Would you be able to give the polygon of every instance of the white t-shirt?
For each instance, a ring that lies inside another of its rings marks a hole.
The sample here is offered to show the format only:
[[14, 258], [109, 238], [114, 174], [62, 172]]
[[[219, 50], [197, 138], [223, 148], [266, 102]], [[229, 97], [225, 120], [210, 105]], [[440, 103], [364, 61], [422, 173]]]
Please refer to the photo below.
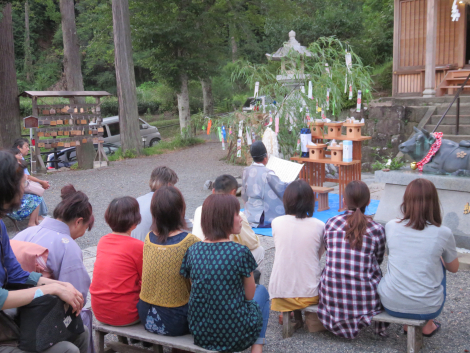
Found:
[[406, 227], [407, 220], [400, 223], [395, 219], [388, 222], [385, 227], [387, 246], [389, 250], [387, 272], [379, 284], [378, 290], [383, 306], [390, 310], [402, 313], [417, 314], [432, 314], [439, 310], [444, 300], [443, 289], [441, 283], [444, 276], [443, 267], [440, 257], [447, 263], [454, 261], [457, 257], [455, 240], [451, 230], [445, 226], [437, 227], [433, 225], [429, 225], [421, 231]]

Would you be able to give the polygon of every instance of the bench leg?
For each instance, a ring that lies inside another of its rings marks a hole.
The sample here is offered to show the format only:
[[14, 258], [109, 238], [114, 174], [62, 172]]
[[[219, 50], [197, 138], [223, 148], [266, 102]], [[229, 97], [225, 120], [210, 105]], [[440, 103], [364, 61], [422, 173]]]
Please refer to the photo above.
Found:
[[283, 339], [285, 339], [291, 337], [292, 337], [294, 331], [294, 327], [292, 326], [290, 318], [290, 313], [292, 312], [283, 312]]
[[94, 340], [95, 344], [95, 349], [97, 353], [104, 353], [104, 340], [105, 334], [106, 333], [95, 330], [95, 334], [94, 332], [95, 338]]
[[159, 353], [163, 353], [163, 346], [156, 344], [154, 344], [153, 347], [153, 352]]
[[321, 193], [320, 195], [319, 193], [318, 204], [318, 210], [316, 211], [321, 211], [328, 210], [329, 208], [329, 206], [328, 193]]
[[421, 350], [423, 343], [422, 327], [412, 326], [408, 325], [407, 342], [407, 353], [417, 353]]

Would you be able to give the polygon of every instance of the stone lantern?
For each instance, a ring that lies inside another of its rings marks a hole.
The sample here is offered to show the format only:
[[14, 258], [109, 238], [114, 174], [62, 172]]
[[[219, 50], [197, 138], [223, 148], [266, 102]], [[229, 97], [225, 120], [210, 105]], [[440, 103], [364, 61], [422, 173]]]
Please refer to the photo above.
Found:
[[[294, 86], [299, 84], [303, 80], [307, 78], [304, 74], [304, 58], [313, 56], [314, 55], [298, 42], [295, 38], [296, 33], [293, 31], [289, 31], [289, 40], [273, 54], [266, 54], [268, 60], [281, 61], [282, 75], [277, 75], [276, 79], [281, 83]], [[296, 62], [293, 57], [300, 55], [300, 71], [296, 73], [295, 71], [296, 67]], [[288, 70], [286, 70], [286, 64], [287, 62]]]

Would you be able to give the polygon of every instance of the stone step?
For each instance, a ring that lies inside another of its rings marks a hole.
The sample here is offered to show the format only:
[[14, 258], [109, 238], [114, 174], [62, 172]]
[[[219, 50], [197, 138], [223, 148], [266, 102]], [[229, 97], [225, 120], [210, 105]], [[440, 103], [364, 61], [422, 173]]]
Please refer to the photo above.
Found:
[[[456, 133], [456, 126], [454, 125], [445, 125], [441, 124], [437, 129], [436, 131], [438, 132], [442, 132], [447, 135], [448, 134], [452, 135]], [[470, 125], [464, 125], [460, 124], [459, 129], [459, 134], [462, 135], [470, 135]], [[427, 125], [426, 124], [425, 129], [430, 132], [434, 129], [435, 125]]]
[[456, 135], [444, 134], [443, 137], [445, 139], [449, 139], [449, 140], [457, 142], [457, 143], [463, 140], [470, 140], [470, 135]]
[[[460, 265], [459, 267], [459, 271], [470, 271], [470, 253], [464, 253], [458, 252], [458, 257]], [[465, 250], [467, 250], [466, 248]]]
[[[470, 103], [461, 103], [460, 106], [460, 114], [463, 115], [470, 115]], [[436, 110], [434, 114], [439, 115], [440, 115], [444, 114], [448, 107], [447, 103], [446, 105], [440, 105], [436, 107]], [[448, 115], [456, 115], [456, 105], [457, 107], [456, 101], [452, 106], [447, 114]]]
[[[448, 113], [444, 119], [442, 123], [442, 124], [449, 125], [455, 125], [456, 123], [456, 115], [449, 115]], [[470, 115], [460, 115], [459, 121], [460, 125], [466, 125], [470, 124]], [[440, 119], [442, 115], [433, 115], [430, 120], [428, 124], [436, 125]]]

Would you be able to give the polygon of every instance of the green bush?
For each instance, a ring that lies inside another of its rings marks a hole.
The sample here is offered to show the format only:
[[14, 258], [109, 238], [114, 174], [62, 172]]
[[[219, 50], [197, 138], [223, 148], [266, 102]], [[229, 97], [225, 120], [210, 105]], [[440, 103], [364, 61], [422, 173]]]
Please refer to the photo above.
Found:
[[[101, 107], [101, 113], [103, 117], [115, 116], [118, 115], [119, 109], [119, 105], [117, 100], [108, 100], [102, 102]], [[158, 113], [160, 105], [157, 101], [145, 101], [143, 102], [138, 102], [138, 114], [143, 115], [147, 113], [154, 114]]]

